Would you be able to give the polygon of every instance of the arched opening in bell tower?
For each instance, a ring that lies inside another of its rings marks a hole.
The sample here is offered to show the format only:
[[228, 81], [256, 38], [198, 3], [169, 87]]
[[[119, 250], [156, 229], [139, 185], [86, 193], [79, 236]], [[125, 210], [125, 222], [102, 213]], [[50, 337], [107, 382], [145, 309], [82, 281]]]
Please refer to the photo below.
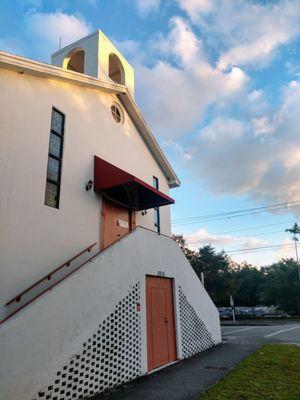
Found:
[[116, 55], [112, 53], [112, 54], [109, 55], [108, 74], [110, 79], [116, 83], [120, 84], [125, 85], [125, 74], [123, 66], [120, 60]]
[[84, 73], [84, 50], [81, 48], [75, 48], [74, 50], [73, 48], [64, 61], [64, 68], [77, 72], [82, 73]]

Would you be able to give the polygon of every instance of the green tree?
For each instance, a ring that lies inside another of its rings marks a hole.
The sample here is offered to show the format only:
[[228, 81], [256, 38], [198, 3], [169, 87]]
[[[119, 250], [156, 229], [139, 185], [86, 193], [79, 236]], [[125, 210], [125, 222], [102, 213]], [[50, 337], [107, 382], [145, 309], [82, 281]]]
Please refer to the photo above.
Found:
[[253, 307], [263, 303], [263, 292], [265, 277], [263, 272], [252, 266], [247, 264], [243, 264], [238, 266], [234, 273], [234, 287], [235, 285], [234, 297], [235, 305], [240, 306], [244, 306]]
[[202, 247], [197, 251], [190, 249], [182, 235], [177, 235], [173, 237], [177, 242], [188, 259], [200, 280], [202, 271], [204, 273], [205, 287], [212, 299], [217, 306], [229, 306], [229, 298], [233, 291], [233, 271], [231, 268], [232, 260], [223, 252], [218, 252], [210, 245]]
[[289, 313], [294, 313], [300, 315], [300, 282], [298, 278], [298, 263], [292, 259], [284, 259], [265, 268], [266, 274], [264, 293], [264, 301], [266, 305], [277, 305], [281, 309]]
[[197, 256], [197, 253], [193, 250], [189, 248], [187, 244], [185, 239], [184, 239], [183, 235], [173, 235], [173, 239], [178, 243], [181, 249], [192, 266], [194, 268]]
[[195, 271], [199, 277], [202, 271], [204, 275], [205, 287], [214, 302], [217, 306], [229, 306], [229, 297], [233, 294], [234, 288], [234, 280], [232, 262], [230, 258], [224, 251], [217, 252], [210, 244], [199, 249], [194, 267]]

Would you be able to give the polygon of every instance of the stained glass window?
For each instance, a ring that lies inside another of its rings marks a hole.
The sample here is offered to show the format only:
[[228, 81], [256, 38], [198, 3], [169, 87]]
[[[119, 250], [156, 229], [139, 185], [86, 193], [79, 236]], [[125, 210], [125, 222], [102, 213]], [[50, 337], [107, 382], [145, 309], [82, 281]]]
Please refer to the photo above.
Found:
[[63, 132], [64, 117], [61, 113], [54, 109], [52, 110], [51, 129], [51, 130], [61, 135]]
[[56, 208], [59, 208], [60, 185], [61, 177], [62, 156], [63, 148], [64, 120], [64, 115], [57, 110], [52, 108], [51, 124], [51, 128], [49, 144], [48, 164], [47, 171], [47, 177], [45, 195], [45, 205]]
[[61, 146], [62, 138], [57, 135], [53, 133], [50, 134], [50, 139], [49, 152], [50, 154], [55, 156], [58, 157], [60, 156], [60, 152], [62, 145]]
[[49, 206], [56, 208], [58, 191], [58, 186], [48, 181], [47, 180], [46, 187], [46, 195], [47, 203], [45, 203]]
[[51, 157], [48, 158], [48, 162], [47, 179], [48, 179], [52, 181], [58, 182], [59, 178], [59, 170], [60, 164], [59, 160], [58, 160]]

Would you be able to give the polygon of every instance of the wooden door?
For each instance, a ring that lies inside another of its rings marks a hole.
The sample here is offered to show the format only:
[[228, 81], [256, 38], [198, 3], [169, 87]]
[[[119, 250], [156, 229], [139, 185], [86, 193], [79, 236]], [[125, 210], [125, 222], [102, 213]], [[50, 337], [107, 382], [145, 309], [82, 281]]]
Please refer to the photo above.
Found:
[[134, 213], [129, 209], [118, 204], [108, 200], [103, 197], [102, 200], [102, 211], [101, 236], [102, 250], [108, 246], [118, 240], [132, 230], [135, 224]]
[[174, 314], [173, 291], [172, 279], [148, 276], [146, 278], [146, 292], [147, 314], [147, 336], [148, 358], [148, 371], [169, 363], [176, 360], [176, 344], [175, 327]]

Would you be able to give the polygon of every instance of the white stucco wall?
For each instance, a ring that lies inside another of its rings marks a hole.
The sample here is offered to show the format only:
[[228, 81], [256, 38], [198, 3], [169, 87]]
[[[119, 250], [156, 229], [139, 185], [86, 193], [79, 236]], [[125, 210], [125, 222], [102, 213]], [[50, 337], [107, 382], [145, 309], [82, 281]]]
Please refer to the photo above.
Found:
[[[112, 102], [118, 100], [115, 95], [58, 81], [35, 77], [11, 71], [0, 70], [0, 185], [0, 274], [0, 318], [4, 311], [4, 303], [56, 267], [92, 243], [99, 242], [100, 228], [100, 198], [94, 191], [86, 192], [84, 183], [93, 178], [93, 156], [97, 155], [151, 184], [153, 174], [159, 178], [161, 191], [168, 194], [169, 190], [167, 180], [126, 112], [124, 124], [117, 124], [112, 117], [110, 109]], [[61, 185], [60, 206], [58, 210], [44, 205], [51, 113], [53, 106], [65, 114], [65, 127]], [[168, 207], [161, 207], [161, 232], [170, 235], [170, 215]], [[137, 215], [137, 224], [153, 229], [153, 211], [149, 210], [146, 216]]]
[[91, 337], [105, 317], [112, 313], [117, 303], [127, 295], [131, 287], [140, 281], [141, 289], [141, 335], [142, 361], [141, 374], [146, 373], [147, 369], [146, 307], [145, 280], [146, 275], [157, 275], [158, 271], [163, 271], [166, 277], [174, 278], [174, 295], [178, 359], [182, 358], [181, 331], [179, 320], [179, 309], [178, 288], [181, 287], [198, 316], [203, 321], [215, 344], [221, 343], [219, 313], [177, 244], [172, 240], [142, 229], [137, 229], [133, 233], [114, 245], [38, 300], [10, 319], [0, 327], [1, 367], [2, 372], [0, 380], [1, 399], [30, 400], [37, 397], [37, 392], [42, 391], [55, 380], [56, 372], [82, 348], [82, 343]]

